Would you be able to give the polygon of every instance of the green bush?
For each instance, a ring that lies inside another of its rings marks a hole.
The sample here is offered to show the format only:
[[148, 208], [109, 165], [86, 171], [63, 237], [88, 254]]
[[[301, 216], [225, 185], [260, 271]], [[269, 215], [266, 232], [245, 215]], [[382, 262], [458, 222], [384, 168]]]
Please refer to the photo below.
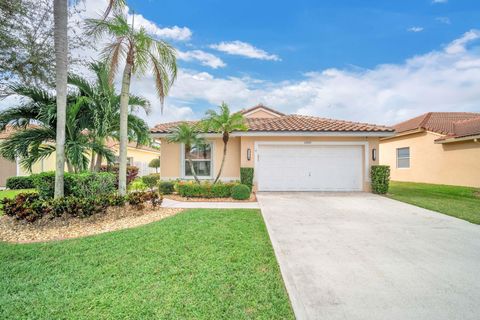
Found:
[[134, 181], [129, 184], [128, 189], [129, 191], [133, 192], [140, 191], [142, 192], [147, 190], [148, 189], [147, 185], [143, 182], [142, 178], [136, 178]]
[[148, 191], [150, 192], [133, 192], [128, 194], [127, 196], [127, 200], [131, 206], [135, 207], [135, 209], [140, 210], [141, 210], [145, 208], [145, 203], [150, 202], [153, 208], [155, 208], [161, 204], [163, 200], [163, 199], [158, 193], [153, 191]]
[[233, 199], [238, 200], [245, 200], [250, 198], [250, 193], [251, 193], [250, 189], [247, 185], [241, 184], [235, 185], [232, 189], [231, 195]]
[[142, 178], [143, 183], [151, 190], [155, 189], [158, 185], [160, 179], [160, 175], [158, 174], [152, 174], [144, 176]]
[[245, 167], [241, 168], [240, 169], [240, 183], [248, 186], [250, 190], [252, 190], [253, 184], [254, 172], [254, 168]]
[[371, 168], [371, 184], [372, 192], [378, 194], [385, 194], [387, 193], [389, 188], [390, 174], [390, 167], [386, 165], [373, 165]]
[[6, 184], [6, 188], [11, 189], [29, 189], [34, 188], [33, 180], [31, 176], [15, 176], [7, 179]]
[[215, 185], [210, 182], [203, 182], [199, 184], [195, 182], [191, 181], [183, 181], [176, 183], [176, 188], [179, 195], [190, 198], [191, 197], [214, 198], [227, 198], [231, 196], [232, 188], [238, 183], [229, 183], [217, 182]]
[[[118, 180], [119, 166], [117, 165], [102, 165], [100, 169], [101, 172], [108, 172], [113, 173], [116, 177], [116, 188], [118, 188]], [[138, 174], [139, 168], [135, 166], [127, 166], [127, 185], [129, 185], [136, 178]]]
[[[106, 172], [95, 173], [89, 172], [75, 174], [73, 173], [65, 173], [64, 178], [64, 195], [85, 198], [90, 197], [93, 195], [104, 195], [113, 193], [116, 189], [116, 179], [114, 174]], [[44, 172], [38, 174], [32, 175], [34, 185], [38, 193], [42, 199], [48, 199], [53, 198], [55, 185], [55, 172]]]
[[158, 173], [158, 168], [160, 168], [160, 158], [155, 158], [150, 161], [148, 166], [151, 168], [155, 168], [157, 173]]
[[175, 188], [175, 182], [171, 181], [160, 181], [158, 185], [159, 189], [159, 192], [166, 195], [171, 194], [174, 192]]

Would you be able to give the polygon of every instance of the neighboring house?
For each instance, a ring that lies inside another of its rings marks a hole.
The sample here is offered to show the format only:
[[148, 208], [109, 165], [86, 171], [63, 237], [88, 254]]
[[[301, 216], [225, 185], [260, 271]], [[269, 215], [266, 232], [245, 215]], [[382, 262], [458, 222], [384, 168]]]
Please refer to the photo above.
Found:
[[480, 187], [480, 113], [448, 112], [430, 112], [393, 126], [397, 130], [394, 136], [381, 139], [380, 152], [380, 162], [391, 167], [391, 180], [466, 186]]
[[[229, 140], [225, 166], [222, 175], [222, 180], [240, 180], [240, 167], [254, 167], [254, 182], [257, 190], [262, 191], [361, 191], [370, 189], [369, 177], [370, 165], [378, 163], [377, 152], [380, 137], [393, 136], [393, 129], [383, 126], [297, 115], [287, 115], [261, 105], [241, 111], [246, 118], [250, 130], [243, 132], [234, 132]], [[168, 143], [166, 139], [178, 122], [160, 124], [151, 129], [153, 137], [161, 140], [162, 149], [161, 162], [161, 175], [163, 179], [192, 179], [191, 173], [185, 159], [184, 145]], [[222, 157], [223, 143], [220, 135], [215, 133], [205, 133], [204, 135], [208, 142], [207, 146], [196, 146], [191, 152], [196, 171], [202, 179], [212, 179], [219, 169]]]
[[[55, 170], [55, 153], [53, 155], [35, 163], [32, 167], [32, 171], [30, 172], [22, 168], [17, 161], [10, 161], [1, 157], [0, 158], [0, 187], [5, 187], [6, 181], [10, 176], [22, 176], [37, 173]], [[160, 157], [161, 153], [159, 149], [146, 146], [137, 146], [136, 143], [129, 143], [128, 146], [127, 153], [129, 164], [139, 167], [139, 176], [148, 175], [146, 174], [155, 173], [155, 168], [149, 168], [148, 165], [152, 159]], [[0, 143], [15, 131], [11, 126], [7, 126], [6, 130], [0, 132]], [[118, 156], [118, 142], [113, 142], [113, 141], [107, 144]]]

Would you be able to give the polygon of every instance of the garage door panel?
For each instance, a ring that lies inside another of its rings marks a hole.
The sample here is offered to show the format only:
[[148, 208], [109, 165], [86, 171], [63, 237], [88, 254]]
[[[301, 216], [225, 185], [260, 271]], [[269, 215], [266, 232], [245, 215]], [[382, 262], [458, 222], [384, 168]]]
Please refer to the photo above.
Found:
[[362, 146], [356, 146], [289, 145], [261, 145], [258, 149], [257, 183], [260, 191], [360, 191], [362, 187]]

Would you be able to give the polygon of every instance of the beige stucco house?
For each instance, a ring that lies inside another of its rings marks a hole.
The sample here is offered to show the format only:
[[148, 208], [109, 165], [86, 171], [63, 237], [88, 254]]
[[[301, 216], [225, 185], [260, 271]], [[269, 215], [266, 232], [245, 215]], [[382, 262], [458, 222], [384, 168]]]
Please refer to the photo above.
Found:
[[380, 163], [391, 166], [391, 180], [465, 186], [480, 187], [480, 113], [448, 112], [430, 112], [393, 126], [397, 130], [394, 136], [382, 138], [380, 142]]
[[[393, 135], [393, 129], [383, 126], [298, 115], [287, 115], [267, 107], [261, 105], [241, 111], [246, 118], [249, 127], [248, 131], [232, 133], [228, 148], [225, 165], [222, 175], [222, 180], [240, 180], [240, 167], [254, 167], [254, 183], [257, 190], [262, 191], [361, 191], [370, 189], [369, 172], [371, 165], [378, 163], [377, 152], [380, 138]], [[160, 124], [151, 129], [153, 137], [161, 140], [162, 149], [161, 162], [161, 179], [191, 179], [191, 173], [185, 159], [184, 145], [168, 143], [166, 139], [178, 122]], [[197, 174], [203, 179], [212, 179], [218, 172], [222, 157], [223, 142], [219, 133], [202, 133], [208, 143], [204, 146], [196, 146], [191, 152]]]

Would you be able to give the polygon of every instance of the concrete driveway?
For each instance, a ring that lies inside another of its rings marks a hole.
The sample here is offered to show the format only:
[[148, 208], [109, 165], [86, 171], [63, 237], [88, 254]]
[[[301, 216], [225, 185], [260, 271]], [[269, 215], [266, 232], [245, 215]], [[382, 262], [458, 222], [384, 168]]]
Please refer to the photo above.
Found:
[[480, 227], [461, 220], [375, 195], [364, 193], [258, 193], [257, 195], [297, 319], [480, 319]]

